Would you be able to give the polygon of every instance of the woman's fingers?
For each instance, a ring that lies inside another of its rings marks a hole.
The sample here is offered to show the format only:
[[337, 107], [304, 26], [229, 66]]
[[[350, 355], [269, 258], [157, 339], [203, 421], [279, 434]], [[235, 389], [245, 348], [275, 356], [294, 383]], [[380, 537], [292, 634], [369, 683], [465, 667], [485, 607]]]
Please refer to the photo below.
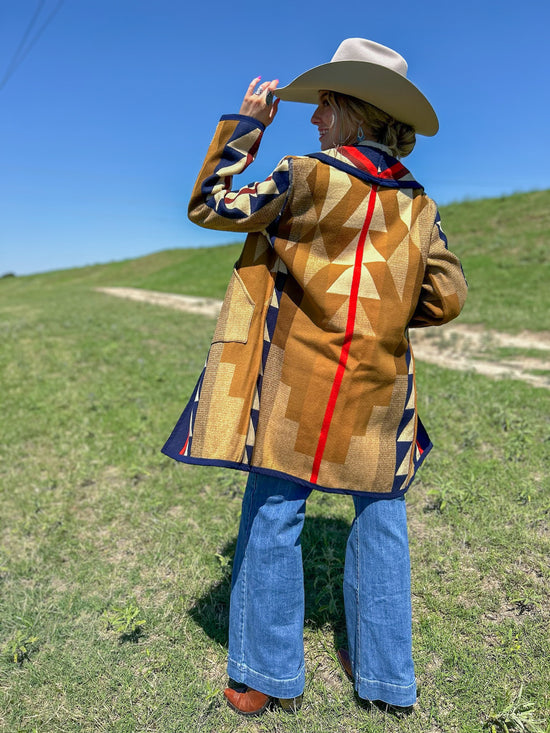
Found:
[[261, 79], [261, 75], [253, 79], [249, 85], [245, 96], [249, 96], [253, 94], [254, 94], [254, 90], [256, 86]]
[[276, 114], [279, 100], [275, 98], [274, 92], [278, 84], [278, 80], [267, 81], [257, 85], [262, 78], [258, 76], [253, 79], [249, 85], [241, 106], [240, 114], [247, 115], [259, 120], [266, 126], [270, 124]]

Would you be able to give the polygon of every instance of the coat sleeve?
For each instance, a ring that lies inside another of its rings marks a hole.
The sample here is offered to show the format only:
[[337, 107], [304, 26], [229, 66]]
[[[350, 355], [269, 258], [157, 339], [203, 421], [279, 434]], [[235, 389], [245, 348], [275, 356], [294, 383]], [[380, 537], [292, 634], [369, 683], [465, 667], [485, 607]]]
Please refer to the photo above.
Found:
[[423, 327], [443, 324], [457, 317], [461, 311], [465, 301], [468, 287], [459, 259], [448, 248], [447, 239], [441, 227], [441, 222], [439, 213], [433, 204], [435, 211], [435, 220], [431, 229], [431, 235], [424, 276], [419, 299], [415, 311], [409, 324], [410, 327]]
[[254, 160], [265, 128], [261, 123], [253, 118], [241, 115], [226, 115], [221, 118], [193, 190], [188, 212], [190, 220], [204, 228], [240, 232], [262, 231], [279, 216], [285, 204], [290, 185], [290, 158], [283, 159], [269, 177], [261, 182], [253, 183], [238, 190], [232, 190], [232, 176], [242, 173]]

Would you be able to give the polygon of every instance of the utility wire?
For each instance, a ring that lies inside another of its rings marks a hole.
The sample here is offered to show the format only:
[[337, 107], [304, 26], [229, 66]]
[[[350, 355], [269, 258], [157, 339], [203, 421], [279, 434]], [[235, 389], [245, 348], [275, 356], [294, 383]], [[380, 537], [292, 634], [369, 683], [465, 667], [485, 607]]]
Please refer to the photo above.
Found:
[[44, 0], [39, 0], [36, 7], [33, 15], [13, 56], [6, 70], [2, 83], [2, 86], [11, 75], [15, 69], [17, 65], [18, 56], [20, 55], [23, 49], [33, 27], [36, 22], [44, 4]]
[[28, 55], [52, 20], [60, 9], [65, 0], [59, 0], [42, 24], [29, 40], [30, 35], [44, 6], [44, 0], [38, 0], [37, 6], [18, 46], [8, 66], [4, 75], [0, 81], [0, 91], [4, 88], [10, 78]]

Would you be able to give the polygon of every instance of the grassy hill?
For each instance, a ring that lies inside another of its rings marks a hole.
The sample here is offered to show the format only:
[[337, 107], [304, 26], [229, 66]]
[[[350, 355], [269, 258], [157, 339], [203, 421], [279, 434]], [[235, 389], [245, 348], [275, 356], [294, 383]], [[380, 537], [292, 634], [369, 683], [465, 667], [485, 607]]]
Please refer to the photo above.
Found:
[[[506, 331], [549, 329], [548, 316], [550, 308], [550, 189], [500, 198], [469, 201], [450, 205], [441, 209], [443, 225], [451, 247], [461, 258], [470, 287], [469, 299], [460, 320]], [[126, 286], [192, 295], [222, 298], [234, 263], [239, 255], [241, 244], [232, 244], [210, 248], [168, 250], [135, 259], [0, 281], [0, 288], [22, 293], [64, 286]]]
[[[357, 703], [350, 683], [339, 670], [334, 651], [346, 642], [341, 586], [344, 549], [353, 511], [349, 497], [312, 492], [302, 541], [306, 592], [305, 646], [307, 673], [304, 709], [294, 718], [275, 710], [256, 720], [237, 719], [224, 702], [230, 574], [245, 476], [228, 470], [176, 464], [159, 453], [201, 373], [214, 325], [213, 319], [96, 293], [95, 286], [118, 285], [222, 297], [239, 245], [209, 249], [175, 250], [125, 262], [0, 280], [0, 371], [2, 415], [0, 445], [0, 730], [21, 733], [188, 733], [279, 733], [283, 731], [387, 733], [550, 733], [550, 612], [548, 602], [550, 590], [550, 391], [512, 380], [497, 380], [419, 362], [417, 372], [419, 412], [436, 446], [407, 495], [412, 567], [414, 657], [421, 694], [414, 713], [400, 721]], [[464, 319], [503, 329], [547, 328], [550, 191], [449, 206], [442, 212], [452, 246], [462, 258], [472, 288]]]
[[442, 208], [442, 221], [449, 238], [450, 247], [461, 257], [470, 288], [469, 299], [461, 317], [465, 322], [482, 324], [505, 331], [514, 331], [523, 329], [544, 330], [549, 329], [550, 291], [548, 285], [550, 274], [550, 189], [500, 198], [478, 200], [456, 204]]
[[139, 258], [56, 271], [21, 277], [0, 279], [0, 286], [6, 286], [20, 292], [66, 287], [126, 286], [199, 296], [223, 297], [233, 264], [237, 259], [242, 248], [242, 244], [231, 244], [224, 246], [166, 250]]

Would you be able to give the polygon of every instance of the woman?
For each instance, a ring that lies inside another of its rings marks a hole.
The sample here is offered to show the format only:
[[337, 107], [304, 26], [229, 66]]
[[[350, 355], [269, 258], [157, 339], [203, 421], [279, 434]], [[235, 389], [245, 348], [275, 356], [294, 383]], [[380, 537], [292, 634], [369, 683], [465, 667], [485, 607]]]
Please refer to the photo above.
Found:
[[330, 62], [310, 70], [276, 93], [280, 99], [318, 104], [310, 122], [318, 127], [322, 152], [306, 156], [286, 156], [265, 181], [232, 191], [232, 178], [254, 160], [264, 131], [276, 116], [279, 100], [272, 101], [277, 82], [251, 83], [238, 114], [222, 116], [192, 195], [188, 216], [201, 227], [249, 233], [225, 298], [204, 371], [187, 406], [163, 450], [178, 461], [234, 467], [249, 472], [233, 569], [230, 614], [228, 674], [238, 684], [224, 691], [229, 704], [241, 714], [259, 714], [274, 699], [291, 711], [299, 707], [305, 679], [303, 645], [304, 600], [300, 540], [307, 498], [313, 489], [352, 495], [356, 513], [347, 545], [344, 576], [344, 595], [349, 651], [339, 650], [339, 658], [361, 698], [407, 709], [416, 699], [411, 637], [410, 572], [404, 495], [432, 444], [417, 415], [413, 358], [407, 328], [442, 324], [459, 315], [467, 291], [459, 261], [447, 248], [436, 205], [397, 158], [413, 150], [416, 134], [435, 135], [438, 120], [426, 97], [406, 78], [407, 64], [397, 52], [366, 39], [346, 39]]

